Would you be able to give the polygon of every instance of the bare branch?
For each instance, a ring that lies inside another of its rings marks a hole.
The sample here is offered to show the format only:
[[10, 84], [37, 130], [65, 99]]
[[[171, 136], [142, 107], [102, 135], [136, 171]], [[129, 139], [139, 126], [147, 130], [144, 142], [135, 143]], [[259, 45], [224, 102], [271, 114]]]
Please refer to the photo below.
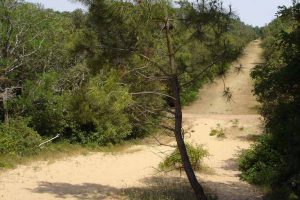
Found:
[[175, 98], [169, 95], [162, 93], [154, 91], [146, 91], [142, 92], [130, 93], [132, 95], [137, 95], [150, 94], [163, 96], [171, 98], [175, 100], [177, 100]]
[[158, 138], [154, 136], [152, 136], [158, 143], [159, 145], [163, 146], [172, 147], [170, 148], [175, 148], [178, 146], [174, 145], [165, 144], [161, 142], [160, 142]]
[[38, 145], [39, 148], [40, 146], [40, 148], [45, 144], [50, 142], [60, 137], [60, 134], [57, 134], [56, 136]]
[[142, 54], [137, 54], [142, 58], [143, 58], [148, 61], [152, 63], [157, 66], [162, 73], [168, 77], [171, 75], [164, 70], [164, 66], [163, 66], [158, 63], [154, 61], [148, 57]]

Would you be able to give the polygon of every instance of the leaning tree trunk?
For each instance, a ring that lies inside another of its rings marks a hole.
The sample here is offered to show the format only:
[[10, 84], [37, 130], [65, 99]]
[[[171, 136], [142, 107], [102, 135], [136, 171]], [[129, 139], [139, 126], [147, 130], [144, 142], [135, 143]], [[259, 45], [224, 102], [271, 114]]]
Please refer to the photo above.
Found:
[[177, 76], [172, 79], [171, 88], [174, 96], [175, 114], [175, 131], [174, 131], [178, 149], [179, 150], [183, 165], [185, 171], [189, 181], [193, 189], [196, 196], [197, 200], [207, 200], [207, 198], [204, 192], [203, 188], [198, 181], [196, 177], [189, 158], [182, 133], [182, 110], [180, 98], [180, 87]]
[[196, 177], [189, 158], [182, 133], [182, 112], [180, 96], [180, 86], [178, 78], [178, 71], [176, 67], [175, 60], [175, 54], [170, 34], [170, 30], [171, 24], [168, 18], [165, 23], [165, 28], [164, 26], [167, 42], [168, 53], [169, 61], [169, 65], [173, 74], [169, 80], [169, 86], [172, 92], [174, 98], [175, 114], [175, 127], [174, 132], [177, 144], [178, 150], [179, 150], [183, 166], [189, 181], [194, 191], [197, 200], [208, 200], [204, 192], [203, 188], [198, 181]]

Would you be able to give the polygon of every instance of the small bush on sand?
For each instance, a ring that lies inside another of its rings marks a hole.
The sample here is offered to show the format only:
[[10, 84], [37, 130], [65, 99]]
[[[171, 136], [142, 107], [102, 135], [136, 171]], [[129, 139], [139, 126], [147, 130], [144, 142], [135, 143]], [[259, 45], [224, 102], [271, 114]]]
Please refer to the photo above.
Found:
[[[187, 151], [193, 168], [195, 170], [200, 170], [201, 168], [201, 162], [205, 156], [206, 157], [210, 155], [209, 154], [207, 150], [203, 148], [203, 146], [202, 145], [198, 145], [186, 144]], [[159, 165], [159, 169], [163, 171], [167, 171], [178, 170], [182, 169], [182, 163], [180, 155], [178, 148], [176, 148], [173, 152], [164, 159]]]
[[220, 123], [219, 125], [218, 123], [216, 128], [211, 128], [210, 136], [217, 136], [219, 138], [223, 138], [227, 137], [225, 135], [225, 129], [221, 127]]
[[232, 124], [231, 126], [234, 128], [238, 128], [240, 123], [238, 119], [235, 119], [230, 121]]

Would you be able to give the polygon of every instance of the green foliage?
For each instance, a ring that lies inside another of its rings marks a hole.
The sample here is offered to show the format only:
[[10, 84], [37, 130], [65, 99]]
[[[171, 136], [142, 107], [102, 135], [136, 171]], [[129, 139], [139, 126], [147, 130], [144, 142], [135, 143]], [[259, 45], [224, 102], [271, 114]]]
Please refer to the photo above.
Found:
[[[300, 136], [299, 132], [300, 128], [300, 94], [299, 90], [300, 80], [300, 69], [299, 65], [300, 61], [300, 4], [295, 2], [291, 8], [282, 7], [279, 12], [279, 17], [272, 22], [269, 26], [263, 29], [263, 34], [264, 38], [263, 45], [265, 49], [264, 55], [266, 62], [256, 67], [251, 74], [255, 81], [255, 87], [254, 91], [262, 105], [261, 112], [265, 119], [266, 132], [267, 136], [264, 136], [250, 151], [246, 152], [242, 158], [241, 166], [243, 179], [259, 184], [265, 184], [270, 186], [274, 189], [279, 188], [286, 188], [292, 196], [299, 198], [300, 194], [300, 186], [298, 180], [300, 172]], [[289, 199], [288, 195], [283, 199]]]
[[[70, 18], [62, 14], [49, 10], [45, 10], [38, 6], [28, 3], [23, 3], [16, 0], [8, 0], [0, 3], [0, 17], [1, 25], [0, 32], [1, 42], [0, 58], [1, 68], [0, 75], [10, 80], [5, 86], [18, 84], [28, 79], [34, 78], [37, 74], [49, 69], [62, 70], [59, 66], [68, 66], [74, 63], [74, 61], [69, 55], [66, 44], [74, 31], [74, 27]], [[0, 84], [3, 86], [4, 82], [1, 80]]]
[[40, 135], [45, 136], [54, 136], [58, 134], [62, 134], [69, 125], [69, 113], [67, 112], [66, 99], [65, 95], [61, 93], [60, 89], [58, 86], [58, 74], [53, 72], [44, 74], [36, 81], [27, 81], [24, 87], [23, 95], [11, 102], [9, 108], [15, 112], [13, 113], [18, 113], [22, 112], [24, 117], [30, 117], [29, 125], [33, 127]]
[[0, 126], [0, 154], [9, 154], [26, 155], [31, 154], [35, 152], [37, 152], [39, 143], [41, 142], [41, 138], [37, 132], [28, 127], [28, 123], [25, 119], [19, 118], [17, 119], [12, 119], [7, 123], [1, 123]]
[[[224, 11], [217, 6], [217, 1], [212, 2], [204, 5], [212, 8], [210, 13], [208, 9], [203, 9], [200, 2], [197, 6], [185, 1], [178, 3], [179, 9], [172, 7], [170, 1], [144, 1], [138, 5], [134, 3], [115, 1], [84, 1], [89, 7], [89, 22], [95, 33], [87, 37], [95, 43], [100, 43], [101, 49], [96, 47], [92, 48], [98, 58], [88, 58], [89, 66], [93, 71], [100, 68], [99, 63], [109, 63], [109, 67], [114, 68], [125, 67], [126, 70], [133, 70], [138, 67], [143, 67], [143, 75], [155, 74], [155, 78], [162, 76], [161, 70], [157, 69], [157, 64], [165, 67], [167, 72], [171, 71], [167, 58], [161, 57], [168, 52], [165, 43], [165, 38], [161, 37], [164, 20], [167, 17], [176, 19], [178, 15], [185, 16], [186, 20], [174, 20], [172, 35], [174, 45], [179, 47], [175, 56], [176, 62], [180, 76], [180, 82], [184, 83], [196, 79], [190, 86], [182, 88], [182, 103], [185, 105], [196, 99], [198, 90], [203, 84], [213, 77], [216, 73], [214, 68], [221, 68], [228, 69], [228, 63], [237, 58], [241, 53], [243, 48], [248, 42], [256, 37], [254, 29], [233, 18], [229, 20]], [[226, 42], [226, 55], [222, 56], [222, 60], [209, 70], [205, 70], [206, 65], [210, 65], [212, 61], [218, 60], [216, 54], [221, 54], [224, 50], [224, 46], [221, 40]], [[148, 57], [148, 59], [142, 59], [142, 62], [137, 63], [136, 60], [141, 55]], [[142, 74], [128, 74], [136, 79]], [[142, 84], [147, 88], [149, 82], [144, 80]], [[145, 64], [151, 66], [151, 70], [145, 69]], [[140, 82], [135, 83], [129, 82], [132, 87]], [[100, 62], [93, 62], [98, 59]], [[94, 41], [96, 37], [98, 41]], [[150, 60], [154, 62], [147, 62]], [[170, 91], [167, 92], [172, 95]]]
[[297, 200], [299, 199], [298, 196], [287, 187], [282, 186], [280, 187], [273, 187], [272, 190], [267, 190], [269, 191], [264, 197], [264, 199], [269, 200]]
[[184, 106], [189, 104], [190, 103], [194, 101], [198, 98], [198, 93], [199, 93], [198, 89], [194, 89], [196, 90], [185, 90], [182, 94], [182, 105], [184, 105]]
[[284, 164], [281, 159], [279, 152], [275, 150], [272, 144], [272, 135], [264, 135], [248, 150], [244, 150], [241, 154], [239, 160], [239, 167], [242, 172], [241, 177], [244, 180], [249, 182], [253, 184], [263, 185], [267, 185], [270, 183], [280, 182], [279, 171], [284, 168]]
[[[202, 164], [203, 159], [209, 155], [208, 151], [206, 149], [205, 150], [203, 146], [199, 145], [186, 144], [187, 151], [190, 159], [190, 161], [194, 170], [200, 170], [203, 165]], [[182, 169], [182, 162], [180, 154], [178, 148], [177, 148], [169, 155], [159, 164], [159, 168], [164, 171], [166, 171]]]
[[132, 127], [129, 122], [129, 118], [126, 110], [132, 103], [132, 99], [127, 88], [119, 84], [118, 83], [118, 75], [113, 71], [106, 77], [100, 75], [90, 79], [88, 83], [78, 91], [75, 91], [73, 95], [70, 98], [70, 112], [72, 113], [72, 117], [79, 125], [79, 132], [72, 135], [72, 140], [74, 140], [83, 143], [95, 143], [101, 145], [120, 142], [130, 135]]

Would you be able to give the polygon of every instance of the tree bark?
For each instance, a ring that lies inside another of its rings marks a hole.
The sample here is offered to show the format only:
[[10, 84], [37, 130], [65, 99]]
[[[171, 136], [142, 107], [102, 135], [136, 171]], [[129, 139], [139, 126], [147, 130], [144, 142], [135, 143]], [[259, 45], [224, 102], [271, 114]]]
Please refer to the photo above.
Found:
[[198, 181], [195, 175], [194, 171], [190, 162], [189, 158], [182, 133], [182, 110], [180, 98], [180, 87], [179, 82], [177, 77], [173, 77], [171, 81], [172, 81], [171, 86], [172, 91], [176, 100], [174, 100], [175, 110], [175, 136], [177, 144], [178, 150], [179, 150], [182, 161], [183, 166], [189, 181], [194, 191], [197, 200], [207, 200], [207, 198], [204, 192], [203, 188]]

